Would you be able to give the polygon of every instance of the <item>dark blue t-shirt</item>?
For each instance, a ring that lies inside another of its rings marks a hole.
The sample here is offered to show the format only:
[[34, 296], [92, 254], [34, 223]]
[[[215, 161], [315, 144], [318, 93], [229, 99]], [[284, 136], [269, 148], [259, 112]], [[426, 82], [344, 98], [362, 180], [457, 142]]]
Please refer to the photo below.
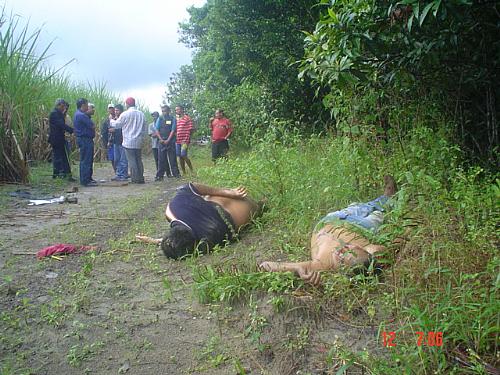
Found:
[[179, 221], [189, 226], [198, 241], [205, 241], [209, 244], [210, 248], [218, 244], [223, 244], [225, 240], [232, 240], [235, 226], [231, 216], [219, 205], [213, 202], [207, 201], [199, 193], [192, 183], [178, 187], [176, 194], [169, 204], [170, 210], [177, 219]]

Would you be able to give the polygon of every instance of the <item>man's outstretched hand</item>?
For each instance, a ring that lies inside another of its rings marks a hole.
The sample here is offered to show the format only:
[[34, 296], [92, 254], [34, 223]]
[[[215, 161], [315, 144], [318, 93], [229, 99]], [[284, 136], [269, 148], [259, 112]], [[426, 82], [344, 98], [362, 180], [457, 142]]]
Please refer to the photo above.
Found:
[[313, 285], [314, 286], [319, 286], [321, 283], [321, 276], [319, 272], [315, 271], [311, 271], [307, 269], [304, 267], [299, 267], [297, 271], [297, 273], [301, 279], [305, 281], [305, 282]]
[[269, 272], [278, 272], [289, 271], [294, 272], [305, 282], [310, 284], [314, 286], [319, 286], [321, 283], [321, 274], [317, 271], [312, 271], [302, 265], [298, 265], [294, 267], [283, 267], [283, 265], [278, 262], [272, 262], [266, 261], [259, 264], [258, 268], [262, 271]]

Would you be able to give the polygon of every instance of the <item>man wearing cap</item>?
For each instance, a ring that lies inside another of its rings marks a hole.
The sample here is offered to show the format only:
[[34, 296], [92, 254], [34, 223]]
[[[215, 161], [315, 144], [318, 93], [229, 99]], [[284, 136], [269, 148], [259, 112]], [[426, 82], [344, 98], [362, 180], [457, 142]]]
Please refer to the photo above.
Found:
[[110, 103], [107, 107], [108, 115], [101, 124], [100, 130], [101, 138], [101, 143], [104, 148], [106, 152], [107, 159], [111, 162], [113, 169], [116, 174], [116, 166], [114, 160], [114, 154], [113, 145], [111, 141], [109, 130], [110, 126], [110, 120], [115, 119], [115, 115], [114, 105]]
[[148, 129], [148, 134], [151, 138], [151, 140], [152, 152], [154, 157], [156, 169], [156, 174], [158, 171], [158, 147], [159, 141], [156, 133], [155, 124], [157, 120], [159, 117], [159, 113], [155, 110], [151, 115], [153, 119], [153, 122], [149, 124]]
[[131, 182], [140, 184], [144, 183], [144, 169], [142, 161], [141, 148], [143, 137], [146, 127], [145, 118], [144, 114], [135, 108], [135, 99], [131, 97], [126, 99], [126, 105], [127, 109], [122, 113], [116, 121], [112, 122], [111, 132], [116, 131], [113, 129], [122, 129], [123, 140], [122, 144], [128, 161], [131, 173]]
[[48, 142], [52, 146], [53, 178], [67, 178], [71, 181], [75, 181], [71, 175], [71, 172], [65, 139], [65, 132], [72, 133], [74, 129], [65, 124], [65, 113], [68, 105], [64, 99], [57, 99], [54, 107], [49, 116], [49, 127], [50, 129]]
[[97, 186], [97, 182], [92, 178], [93, 170], [94, 139], [95, 135], [95, 126], [87, 113], [88, 109], [88, 100], [84, 98], [77, 99], [77, 110], [74, 115], [74, 129], [77, 140], [77, 144], [80, 151], [80, 184], [84, 186]]

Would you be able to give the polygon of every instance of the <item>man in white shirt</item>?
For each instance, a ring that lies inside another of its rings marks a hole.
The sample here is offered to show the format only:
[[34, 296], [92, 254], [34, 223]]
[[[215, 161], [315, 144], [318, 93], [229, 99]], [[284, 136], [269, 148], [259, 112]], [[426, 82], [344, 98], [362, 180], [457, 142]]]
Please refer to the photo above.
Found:
[[131, 174], [131, 182], [140, 184], [144, 183], [144, 169], [142, 160], [141, 149], [142, 143], [146, 128], [145, 117], [143, 113], [135, 108], [135, 99], [130, 97], [125, 100], [127, 110], [121, 114], [117, 120], [112, 122], [112, 127], [118, 129], [122, 129], [123, 139], [123, 144], [128, 161]]

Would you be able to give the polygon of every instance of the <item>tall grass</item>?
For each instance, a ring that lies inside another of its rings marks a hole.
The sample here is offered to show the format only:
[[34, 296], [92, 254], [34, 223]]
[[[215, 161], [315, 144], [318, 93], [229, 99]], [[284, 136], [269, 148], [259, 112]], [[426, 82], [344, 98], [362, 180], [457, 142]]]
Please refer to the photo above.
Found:
[[48, 130], [48, 114], [52, 109], [56, 98], [65, 98], [72, 106], [69, 112], [71, 116], [74, 112], [77, 98], [84, 97], [96, 105], [96, 115], [93, 119], [96, 124], [100, 123], [106, 114], [106, 107], [109, 102], [117, 102], [117, 97], [108, 91], [103, 83], [74, 84], [62, 72], [63, 67], [57, 69], [49, 68], [47, 64], [48, 53], [51, 43], [40, 50], [39, 43], [40, 29], [31, 31], [28, 23], [21, 25], [19, 16], [6, 16], [4, 8], [0, 14], [0, 181], [27, 181], [29, 174], [29, 160], [46, 160], [50, 154], [50, 148], [47, 142]]
[[[383, 278], [363, 288], [362, 284], [349, 285], [349, 280], [341, 276], [325, 277], [325, 304], [333, 298], [340, 299], [347, 310], [356, 303], [374, 318], [376, 310], [386, 317], [378, 320], [382, 330], [391, 322], [397, 322], [397, 329], [407, 334], [401, 334], [390, 361], [368, 359], [360, 355], [356, 360], [377, 373], [402, 373], [418, 367], [421, 374], [427, 371], [451, 371], [457, 363], [449, 360], [455, 350], [468, 351], [472, 362], [476, 361], [477, 373], [481, 373], [481, 361], [498, 362], [500, 294], [500, 258], [498, 254], [498, 234], [500, 186], [498, 177], [476, 167], [465, 170], [460, 165], [460, 150], [448, 142], [436, 125], [435, 130], [420, 125], [405, 134], [400, 142], [390, 146], [365, 139], [304, 137], [274, 131], [271, 127], [267, 136], [253, 151], [233, 156], [226, 162], [219, 162], [216, 167], [199, 169], [201, 180], [220, 186], [247, 185], [252, 195], [269, 199], [269, 209], [263, 217], [263, 230], [273, 241], [269, 258], [309, 259], [308, 244], [313, 225], [328, 211], [341, 208], [353, 201], [364, 201], [380, 195], [382, 176], [388, 173], [395, 176], [400, 186], [397, 206], [376, 240], [388, 244], [405, 232], [404, 226], [410, 224], [412, 228], [405, 246], [390, 246], [390, 252], [382, 259], [392, 265]], [[443, 332], [445, 342], [442, 350], [416, 346], [414, 331]], [[222, 293], [212, 290], [218, 285], [225, 286], [224, 277], [232, 277], [234, 282], [245, 278], [241, 275], [210, 274], [203, 272], [205, 282], [208, 274], [211, 279], [210, 293], [221, 298]]]

